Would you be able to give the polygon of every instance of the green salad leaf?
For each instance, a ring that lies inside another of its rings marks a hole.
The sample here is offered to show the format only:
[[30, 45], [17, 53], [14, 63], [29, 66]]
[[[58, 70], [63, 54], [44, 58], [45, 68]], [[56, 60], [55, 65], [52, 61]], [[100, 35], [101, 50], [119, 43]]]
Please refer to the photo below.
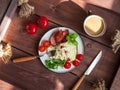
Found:
[[72, 38], [76, 39], [78, 36], [78, 34], [76, 33], [71, 33], [68, 35]]
[[71, 43], [77, 46], [78, 45], [78, 41], [77, 43], [76, 39], [78, 36], [78, 34], [76, 33], [70, 33], [70, 34], [66, 36], [66, 41], [67, 39], [68, 43]]
[[45, 61], [46, 67], [50, 68], [51, 69], [57, 69], [59, 65], [60, 66], [63, 66], [65, 62], [65, 60], [57, 59], [52, 58], [52, 59], [47, 60]]

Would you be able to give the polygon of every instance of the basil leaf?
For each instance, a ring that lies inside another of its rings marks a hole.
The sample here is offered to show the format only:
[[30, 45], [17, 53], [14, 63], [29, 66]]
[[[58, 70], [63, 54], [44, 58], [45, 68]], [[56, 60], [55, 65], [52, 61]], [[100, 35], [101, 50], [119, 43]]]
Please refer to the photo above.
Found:
[[78, 35], [77, 33], [72, 33], [71, 32], [70, 37], [75, 39], [76, 37], [77, 39]]
[[76, 46], [78, 45], [78, 42], [76, 41], [71, 42]]
[[71, 43], [77, 46], [78, 44], [79, 43], [75, 40], [78, 36], [78, 34], [76, 33], [70, 33], [70, 34], [66, 36], [66, 41], [67, 39], [68, 43]]
[[53, 69], [57, 69], [59, 65], [60, 66], [63, 66], [65, 62], [65, 60], [57, 59], [53, 59], [55, 58], [47, 60], [45, 62], [46, 67]]
[[67, 42], [68, 41], [72, 40], [71, 39], [71, 38], [68, 34], [66, 37]]

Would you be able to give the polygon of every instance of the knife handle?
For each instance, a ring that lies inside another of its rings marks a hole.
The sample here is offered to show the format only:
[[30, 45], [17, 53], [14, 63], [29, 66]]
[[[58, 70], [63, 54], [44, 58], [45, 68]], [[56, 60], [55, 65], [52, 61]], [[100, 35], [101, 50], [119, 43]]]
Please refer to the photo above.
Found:
[[34, 60], [35, 58], [35, 56], [26, 56], [28, 57], [23, 57], [15, 59], [13, 59], [13, 63], [15, 63], [27, 61]]
[[84, 79], [86, 75], [82, 75], [76, 83], [72, 89], [73, 90], [77, 90], [81, 84]]

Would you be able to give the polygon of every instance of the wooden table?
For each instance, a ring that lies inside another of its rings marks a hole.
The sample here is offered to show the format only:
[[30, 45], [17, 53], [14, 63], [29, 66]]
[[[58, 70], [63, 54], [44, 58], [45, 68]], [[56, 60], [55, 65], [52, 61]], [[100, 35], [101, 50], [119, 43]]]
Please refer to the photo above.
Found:
[[[13, 54], [11, 58], [11, 60], [15, 58], [24, 57], [22, 56], [38, 55], [37, 50], [39, 42], [43, 35], [48, 31], [53, 28], [61, 26], [68, 27], [75, 30], [81, 37], [83, 40], [85, 49], [84, 56], [83, 60], [80, 65], [71, 71], [70, 72], [61, 74], [52, 72], [45, 68], [39, 59], [34, 60], [26, 62], [19, 63], [13, 64], [15, 63], [4, 64], [1, 60], [0, 63], [0, 80], [1, 78], [0, 85], [0, 90], [60, 90], [56, 88], [60, 85], [61, 82], [64, 86], [64, 90], [71, 90], [71, 89], [75, 83], [84, 72], [90, 64], [97, 53], [101, 50], [103, 51], [103, 55], [100, 61], [90, 75], [85, 78], [85, 79], [79, 88], [79, 90], [88, 90], [92, 89], [91, 82], [101, 78], [105, 80], [107, 88], [113, 90], [119, 90], [120, 86], [120, 81], [115, 80], [116, 73], [118, 69], [120, 63], [119, 58], [120, 60], [120, 53], [114, 54], [111, 49], [111, 46], [112, 42], [111, 38], [114, 34], [116, 29], [120, 29], [120, 16], [119, 9], [108, 7], [102, 4], [103, 2], [96, 1], [95, 3], [90, 0], [61, 0], [63, 1], [57, 0], [30, 0], [30, 4], [34, 6], [35, 6], [35, 14], [31, 16], [28, 18], [22, 18], [18, 17], [18, 15], [19, 7], [17, 10], [14, 16], [6, 34], [3, 40], [4, 42], [8, 42], [11, 43], [12, 47]], [[107, 24], [107, 31], [104, 36], [97, 38], [93, 38], [87, 35], [84, 31], [83, 27], [83, 23], [84, 19], [88, 16], [88, 10], [92, 10], [93, 13], [99, 15], [104, 18]], [[36, 22], [37, 19], [42, 15], [47, 17], [49, 20], [49, 26], [45, 29], [39, 29], [38, 32], [34, 35], [28, 35], [25, 31], [25, 25], [30, 22]], [[111, 2], [114, 1], [120, 1], [118, 0], [110, 0]], [[114, 80], [118, 81], [116, 86], [116, 82]], [[119, 4], [115, 4], [118, 5], [119, 8]], [[109, 0], [104, 0], [107, 1]]]

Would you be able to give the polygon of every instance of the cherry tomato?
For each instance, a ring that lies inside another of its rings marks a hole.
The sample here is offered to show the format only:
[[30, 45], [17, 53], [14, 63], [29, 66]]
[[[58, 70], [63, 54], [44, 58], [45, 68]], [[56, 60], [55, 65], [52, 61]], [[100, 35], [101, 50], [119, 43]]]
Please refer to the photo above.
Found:
[[31, 23], [30, 23], [26, 25], [26, 32], [29, 34], [35, 34], [36, 33], [38, 29], [36, 25], [37, 24]]
[[72, 62], [74, 66], [78, 66], [80, 63], [80, 61], [76, 60], [75, 60]]
[[42, 28], [46, 28], [48, 25], [48, 19], [46, 17], [42, 16], [40, 16], [40, 17], [37, 21], [38, 27]]
[[71, 63], [67, 61], [64, 65], [64, 68], [69, 69], [71, 67]]
[[77, 59], [81, 61], [83, 59], [83, 55], [81, 54], [77, 54], [76, 56], [76, 60]]
[[51, 45], [50, 41], [46, 40], [44, 41], [43, 42], [43, 46], [48, 47]]
[[38, 46], [40, 47], [38, 48], [40, 52], [44, 52], [46, 49], [46, 47], [41, 45], [42, 46]]

